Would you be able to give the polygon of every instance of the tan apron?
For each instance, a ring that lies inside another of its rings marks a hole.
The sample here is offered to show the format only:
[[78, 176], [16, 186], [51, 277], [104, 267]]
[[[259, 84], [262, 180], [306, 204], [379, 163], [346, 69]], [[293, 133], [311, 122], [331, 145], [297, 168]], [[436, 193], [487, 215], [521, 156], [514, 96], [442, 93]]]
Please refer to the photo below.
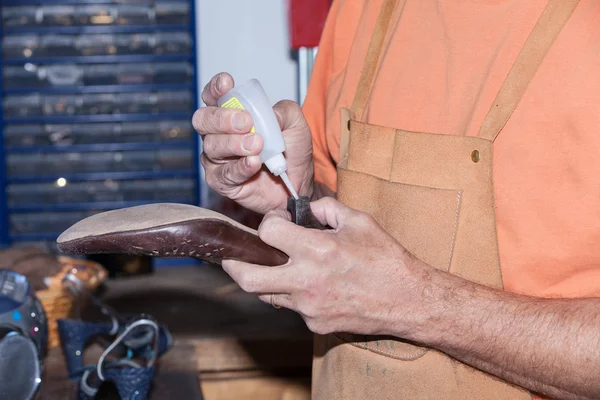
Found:
[[[577, 5], [577, 0], [550, 0], [510, 71], [476, 137], [424, 133], [371, 125], [364, 122], [364, 111], [369, 98], [384, 42], [397, 1], [385, 0], [368, 51], [351, 111], [343, 108], [338, 177], [338, 199], [348, 206], [366, 212], [375, 218], [381, 226], [417, 257], [430, 265], [472, 281], [498, 288], [503, 287], [498, 251], [492, 179], [493, 142], [510, 117], [550, 47]], [[437, 399], [531, 399], [530, 393], [457, 361], [440, 352], [411, 344], [402, 340], [342, 334], [315, 337], [315, 356], [313, 368], [313, 399]]]

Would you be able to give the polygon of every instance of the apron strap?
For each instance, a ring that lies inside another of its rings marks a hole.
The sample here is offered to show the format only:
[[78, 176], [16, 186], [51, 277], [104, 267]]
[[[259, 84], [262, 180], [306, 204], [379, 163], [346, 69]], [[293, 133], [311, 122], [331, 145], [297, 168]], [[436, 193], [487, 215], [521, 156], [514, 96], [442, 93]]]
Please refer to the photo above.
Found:
[[365, 108], [371, 93], [376, 71], [380, 61], [383, 46], [393, 14], [398, 2], [397, 0], [384, 0], [371, 40], [362, 70], [354, 100], [352, 105], [353, 117], [361, 121], [363, 120]]
[[[479, 131], [478, 136], [494, 141], [516, 108], [529, 85], [551, 47], [578, 4], [580, 0], [550, 0], [520, 52], [490, 109]], [[369, 46], [352, 106], [353, 117], [362, 121], [364, 117], [365, 108], [371, 93], [377, 68], [379, 64], [384, 43], [392, 17], [397, 5], [397, 0], [384, 0]]]
[[578, 4], [580, 0], [550, 0], [529, 36], [518, 56], [492, 105], [479, 131], [477, 136], [494, 141], [509, 119], [516, 108], [552, 45]]

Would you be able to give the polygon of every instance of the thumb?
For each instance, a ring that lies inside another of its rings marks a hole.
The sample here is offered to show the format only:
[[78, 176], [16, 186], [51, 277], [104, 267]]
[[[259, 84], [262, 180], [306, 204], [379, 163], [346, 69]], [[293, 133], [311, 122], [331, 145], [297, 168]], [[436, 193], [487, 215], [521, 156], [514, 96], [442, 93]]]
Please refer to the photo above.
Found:
[[308, 125], [301, 108], [298, 103], [288, 100], [281, 100], [273, 108], [281, 128], [284, 131], [300, 129], [308, 129]]
[[300, 171], [304, 172], [312, 166], [312, 135], [307, 121], [299, 104], [288, 100], [284, 100], [277, 103], [273, 108], [284, 136], [284, 140], [286, 145], [286, 155], [290, 171]]

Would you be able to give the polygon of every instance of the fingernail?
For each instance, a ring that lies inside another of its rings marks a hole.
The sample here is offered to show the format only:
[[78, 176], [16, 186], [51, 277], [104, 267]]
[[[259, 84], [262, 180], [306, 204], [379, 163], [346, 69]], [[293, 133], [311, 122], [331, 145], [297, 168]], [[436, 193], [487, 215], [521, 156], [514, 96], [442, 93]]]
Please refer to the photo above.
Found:
[[249, 134], [244, 137], [242, 141], [242, 145], [243, 149], [247, 151], [251, 151], [253, 148], [256, 141], [256, 137], [255, 134]]
[[251, 168], [255, 165], [253, 164], [259, 164], [261, 163], [260, 158], [259, 156], [247, 156], [249, 157], [245, 157], [245, 165], [247, 168]]
[[217, 79], [215, 85], [215, 89], [216, 87], [217, 92], [221, 93], [222, 86], [223, 82], [223, 78], [222, 75], [219, 75]]
[[244, 131], [246, 127], [246, 117], [244, 113], [242, 112], [238, 112], [233, 116], [232, 121], [233, 128], [239, 131]]

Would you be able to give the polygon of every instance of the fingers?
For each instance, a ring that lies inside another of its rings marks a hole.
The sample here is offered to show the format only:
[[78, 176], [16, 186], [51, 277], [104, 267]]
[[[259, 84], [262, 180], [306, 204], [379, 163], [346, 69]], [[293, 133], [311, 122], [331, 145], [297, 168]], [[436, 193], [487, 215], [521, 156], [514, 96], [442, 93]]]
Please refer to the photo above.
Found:
[[258, 296], [260, 300], [275, 307], [285, 308], [287, 309], [296, 310], [296, 306], [290, 294], [279, 294], [275, 293], [273, 294], [263, 294]]
[[[258, 135], [249, 133], [253, 126], [252, 116], [245, 110], [215, 107], [218, 99], [234, 87], [233, 77], [226, 73], [221, 73], [212, 78], [203, 91], [202, 95], [203, 101], [209, 106], [197, 110], [193, 117], [193, 125], [195, 129], [203, 138], [202, 142], [203, 150], [201, 157], [201, 162], [205, 169], [207, 182], [210, 187], [219, 192], [246, 182], [260, 170], [261, 164], [258, 154], [263, 150], [263, 139]], [[230, 158], [243, 157], [235, 159]]]
[[265, 220], [273, 218], [279, 218], [285, 221], [291, 222], [292, 220], [291, 215], [287, 210], [281, 209], [277, 209], [271, 211], [265, 215], [262, 222], [265, 222]]
[[274, 267], [261, 266], [233, 260], [223, 260], [222, 267], [243, 290], [250, 293], [291, 293], [299, 288], [299, 282], [298, 278], [295, 274], [295, 270], [286, 266]]
[[203, 140], [202, 144], [203, 148], [203, 153], [208, 158], [213, 161], [225, 159], [236, 156], [243, 157], [257, 155], [262, 151], [263, 145], [263, 140], [260, 135], [250, 133], [245, 135], [217, 134], [206, 135]]
[[353, 212], [353, 210], [331, 197], [325, 197], [311, 203], [311, 210], [320, 223], [327, 225], [337, 230], [341, 228], [348, 215]]
[[223, 189], [237, 186], [247, 181], [260, 171], [262, 164], [259, 156], [244, 157], [239, 159], [220, 163], [209, 159], [205, 154], [201, 154], [201, 163], [204, 168], [206, 177], [206, 181], [210, 188], [220, 193]]
[[301, 259], [304, 255], [318, 252], [321, 244], [328, 239], [328, 234], [322, 231], [305, 228], [292, 223], [290, 214], [282, 210], [275, 210], [266, 214], [258, 229], [259, 236], [262, 241], [286, 253], [293, 259]]
[[202, 92], [202, 99], [204, 103], [208, 106], [217, 106], [217, 100], [224, 95], [234, 87], [234, 79], [230, 74], [226, 73], [219, 73], [213, 77], [209, 83], [205, 86]]
[[197, 110], [194, 114], [192, 120], [193, 125], [196, 131], [202, 136], [210, 134], [242, 134], [249, 133], [253, 126], [252, 116], [246, 111], [238, 109], [214, 107], [204, 107]]

